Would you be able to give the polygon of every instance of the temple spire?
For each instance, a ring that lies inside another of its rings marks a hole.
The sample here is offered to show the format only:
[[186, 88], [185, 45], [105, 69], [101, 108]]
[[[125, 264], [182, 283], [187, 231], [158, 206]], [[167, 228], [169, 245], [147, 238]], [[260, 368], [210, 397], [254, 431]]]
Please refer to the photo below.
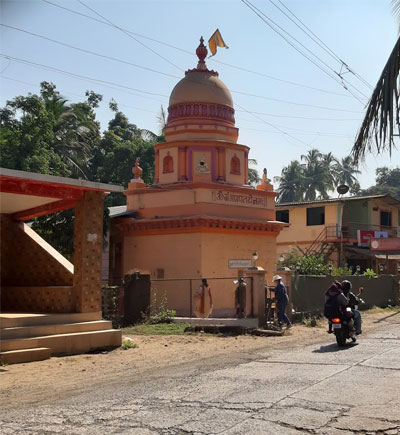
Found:
[[204, 44], [204, 40], [202, 36], [201, 35], [200, 42], [200, 43], [196, 50], [196, 55], [198, 56], [199, 60], [197, 67], [198, 70], [203, 70], [207, 71], [208, 69], [205, 62], [205, 59], [208, 53], [208, 51], [205, 45]]

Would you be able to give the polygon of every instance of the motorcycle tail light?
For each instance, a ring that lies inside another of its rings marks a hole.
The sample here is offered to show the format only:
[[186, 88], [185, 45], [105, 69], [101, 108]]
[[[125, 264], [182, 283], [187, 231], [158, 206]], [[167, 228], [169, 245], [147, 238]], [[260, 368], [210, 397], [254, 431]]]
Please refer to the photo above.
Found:
[[334, 323], [340, 323], [340, 319], [338, 318], [333, 318], [332, 321]]

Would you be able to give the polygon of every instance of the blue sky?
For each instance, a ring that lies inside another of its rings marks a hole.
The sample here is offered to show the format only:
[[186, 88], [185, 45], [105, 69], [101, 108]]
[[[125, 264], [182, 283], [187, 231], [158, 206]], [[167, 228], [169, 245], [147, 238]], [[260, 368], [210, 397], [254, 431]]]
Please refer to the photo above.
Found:
[[[167, 107], [169, 94], [186, 70], [196, 65], [195, 51], [201, 34], [207, 40], [218, 27], [230, 49], [219, 49], [215, 58], [207, 60], [208, 67], [218, 71], [222, 80], [231, 89], [236, 111], [236, 125], [240, 128], [239, 142], [251, 147], [250, 156], [258, 161], [258, 170], [266, 167], [270, 178], [280, 174], [282, 168], [314, 147], [325, 153], [331, 152], [340, 159], [349, 153], [363, 116], [364, 105], [372, 90], [351, 73], [343, 74], [349, 88], [361, 101], [357, 100], [338, 83], [290, 46], [240, 0], [186, 1], [54, 0], [15, 0], [1, 0], [0, 23], [40, 35], [76, 47], [121, 60], [115, 61], [79, 51], [1, 25], [1, 53], [21, 60], [35, 63], [104, 82], [86, 80], [0, 57], [1, 82], [0, 105], [17, 95], [37, 92], [40, 81], [53, 81], [62, 95], [73, 101], [82, 100], [87, 89], [103, 94], [104, 100], [97, 112], [103, 130], [111, 118], [108, 102], [114, 98], [132, 123], [155, 132], [159, 129], [156, 118], [161, 106]], [[369, 83], [374, 86], [396, 41], [398, 24], [392, 14], [390, 0], [280, 0], [272, 0], [284, 11], [284, 4], [325, 43], [331, 50]], [[320, 58], [330, 75], [345, 72], [340, 63], [319, 47], [280, 12], [270, 0], [250, 0], [256, 7]], [[399, 164], [399, 150], [391, 156], [369, 156], [362, 167], [361, 184], [365, 188], [374, 183], [376, 167], [385, 165], [393, 167]], [[130, 37], [115, 27], [108, 26], [53, 5], [58, 5], [103, 21], [107, 19], [116, 25], [137, 34]]]

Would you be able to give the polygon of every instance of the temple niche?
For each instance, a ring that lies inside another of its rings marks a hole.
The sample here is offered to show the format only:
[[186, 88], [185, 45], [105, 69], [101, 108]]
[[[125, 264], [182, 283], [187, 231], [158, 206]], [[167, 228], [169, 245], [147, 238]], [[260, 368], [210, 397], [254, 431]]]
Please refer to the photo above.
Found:
[[167, 124], [165, 128], [165, 142], [154, 145], [155, 155], [155, 167], [154, 184], [148, 187], [142, 182], [132, 181], [125, 192], [127, 199], [127, 210], [123, 217], [113, 219], [113, 226], [117, 229], [120, 254], [118, 269], [112, 271], [113, 276], [123, 276], [128, 270], [138, 270], [150, 273], [152, 280], [162, 275], [165, 279], [180, 278], [210, 278], [234, 276], [237, 272], [228, 268], [228, 261], [234, 259], [250, 259], [253, 252], [257, 251], [259, 255], [258, 265], [263, 267], [271, 276], [275, 269], [276, 239], [283, 225], [275, 220], [274, 204], [276, 195], [265, 173], [261, 185], [255, 189], [248, 183], [248, 156], [250, 148], [238, 142], [239, 131], [235, 124], [235, 112], [231, 93], [216, 71], [209, 70], [205, 62], [207, 51], [202, 38], [196, 51], [198, 62], [196, 67], [185, 72], [185, 76], [176, 85], [170, 94]]

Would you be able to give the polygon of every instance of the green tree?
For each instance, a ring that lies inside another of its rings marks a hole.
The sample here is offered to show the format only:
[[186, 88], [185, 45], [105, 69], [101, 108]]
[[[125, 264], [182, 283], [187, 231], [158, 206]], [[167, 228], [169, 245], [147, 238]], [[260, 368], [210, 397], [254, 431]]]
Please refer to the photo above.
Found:
[[390, 195], [399, 200], [400, 200], [400, 167], [398, 167], [391, 169], [387, 167], [381, 167], [376, 169], [376, 183], [375, 185], [361, 191], [362, 195], [386, 194]]
[[301, 201], [303, 198], [303, 167], [297, 160], [293, 160], [288, 166], [283, 168], [280, 177], [275, 177], [274, 180], [279, 182], [277, 202], [282, 203]]
[[305, 162], [303, 165], [303, 185], [304, 199], [307, 201], [312, 201], [318, 199], [325, 199], [329, 197], [327, 192], [333, 188], [331, 177], [328, 166], [324, 160], [323, 155], [318, 149], [310, 149], [307, 154], [301, 156], [301, 160]]
[[348, 157], [342, 158], [340, 162], [337, 162], [336, 169], [336, 184], [341, 185], [343, 184], [349, 186], [351, 192], [353, 189], [357, 190], [357, 185], [358, 183], [356, 175], [361, 174], [354, 162], [353, 158], [350, 156], [346, 156]]

